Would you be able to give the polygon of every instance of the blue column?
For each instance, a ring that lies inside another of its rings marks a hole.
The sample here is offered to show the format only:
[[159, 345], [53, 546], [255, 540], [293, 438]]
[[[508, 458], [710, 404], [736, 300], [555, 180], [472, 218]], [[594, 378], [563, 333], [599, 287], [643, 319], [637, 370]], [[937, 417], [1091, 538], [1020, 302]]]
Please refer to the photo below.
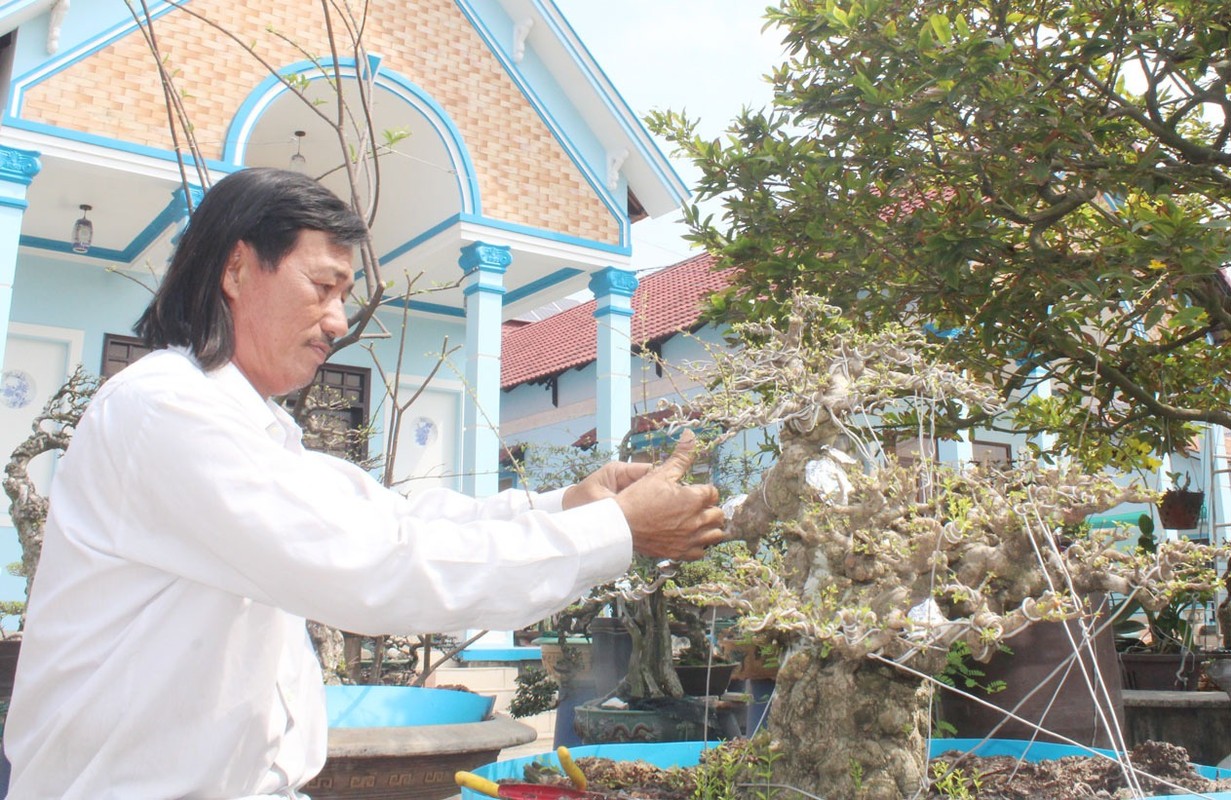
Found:
[[[187, 227], [191, 214], [201, 202], [204, 196], [204, 190], [198, 185], [189, 185], [186, 190], [182, 184], [172, 192], [171, 208], [176, 227], [176, 231], [171, 240], [171, 245], [177, 245]], [[189, 201], [191, 199], [191, 210]]]
[[463, 414], [463, 491], [475, 497], [488, 496], [497, 493], [499, 484], [499, 446], [501, 329], [504, 288], [503, 276], [512, 260], [509, 247], [476, 242], [462, 248], [458, 264], [467, 274], [464, 287], [466, 318], [466, 391]]
[[[24, 212], [27, 207], [26, 196], [27, 188], [41, 169], [39, 153], [0, 145], [0, 364], [3, 364], [7, 341], [7, 330], [9, 325], [19, 242]], [[72, 221], [66, 218], [66, 228]]]
[[596, 297], [597, 340], [596, 435], [598, 449], [612, 452], [616, 450], [629, 430], [632, 404], [630, 367], [631, 361], [631, 320], [633, 313], [631, 300], [638, 283], [634, 273], [608, 266], [592, 275], [589, 287]]

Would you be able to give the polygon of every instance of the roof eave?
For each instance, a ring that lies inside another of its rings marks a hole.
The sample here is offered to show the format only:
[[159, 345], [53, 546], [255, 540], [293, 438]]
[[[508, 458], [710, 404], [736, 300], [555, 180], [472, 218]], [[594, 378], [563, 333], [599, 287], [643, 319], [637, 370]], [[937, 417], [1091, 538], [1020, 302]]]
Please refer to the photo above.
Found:
[[602, 141], [608, 155], [618, 162], [617, 170], [627, 180], [628, 186], [651, 218], [676, 211], [690, 197], [690, 191], [632, 109], [616, 89], [552, 0], [497, 0], [512, 19], [532, 19], [536, 28], [541, 24], [552, 36], [534, 36], [539, 54], [553, 63], [553, 76], [573, 101], [586, 123]]

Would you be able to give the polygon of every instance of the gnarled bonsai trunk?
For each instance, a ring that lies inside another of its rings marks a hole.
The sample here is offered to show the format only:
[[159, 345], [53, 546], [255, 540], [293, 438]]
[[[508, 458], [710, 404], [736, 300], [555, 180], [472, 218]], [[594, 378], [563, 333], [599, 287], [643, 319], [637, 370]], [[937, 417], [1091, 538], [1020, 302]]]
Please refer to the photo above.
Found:
[[615, 693], [632, 700], [654, 697], [680, 698], [685, 694], [674, 669], [669, 615], [665, 596], [660, 589], [630, 605], [626, 622], [631, 640], [631, 650], [628, 674]]
[[914, 795], [925, 780], [930, 689], [923, 681], [873, 660], [823, 659], [817, 650], [793, 654], [779, 672], [771, 722], [776, 737], [791, 744], [781, 749], [782, 759], [774, 764], [775, 781], [802, 788], [828, 800], [897, 800]]

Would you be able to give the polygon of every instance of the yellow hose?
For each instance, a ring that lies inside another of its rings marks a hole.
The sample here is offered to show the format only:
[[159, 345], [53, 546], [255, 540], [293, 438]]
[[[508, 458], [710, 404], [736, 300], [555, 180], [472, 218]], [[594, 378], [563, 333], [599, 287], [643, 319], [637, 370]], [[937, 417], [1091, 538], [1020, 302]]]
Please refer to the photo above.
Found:
[[497, 783], [470, 772], [462, 771], [455, 772], [455, 781], [458, 786], [462, 788], [468, 788], [488, 796], [495, 798], [499, 798], [499, 786]]
[[579, 790], [585, 791], [587, 788], [587, 779], [573, 759], [567, 747], [560, 745], [557, 749], [557, 756], [565, 773]]

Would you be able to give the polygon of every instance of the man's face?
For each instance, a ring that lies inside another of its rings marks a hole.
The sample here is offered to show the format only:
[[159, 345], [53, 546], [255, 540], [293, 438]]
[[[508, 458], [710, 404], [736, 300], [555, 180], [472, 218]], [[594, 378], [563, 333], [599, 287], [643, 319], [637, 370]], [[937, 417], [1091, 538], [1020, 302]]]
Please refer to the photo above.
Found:
[[329, 354], [332, 340], [349, 330], [343, 304], [353, 283], [352, 248], [334, 246], [324, 232], [303, 230], [294, 246], [273, 272], [263, 269], [254, 248], [241, 241], [233, 250], [222, 279], [222, 289], [232, 312], [235, 340], [234, 363], [263, 397], [282, 395], [308, 385]]

